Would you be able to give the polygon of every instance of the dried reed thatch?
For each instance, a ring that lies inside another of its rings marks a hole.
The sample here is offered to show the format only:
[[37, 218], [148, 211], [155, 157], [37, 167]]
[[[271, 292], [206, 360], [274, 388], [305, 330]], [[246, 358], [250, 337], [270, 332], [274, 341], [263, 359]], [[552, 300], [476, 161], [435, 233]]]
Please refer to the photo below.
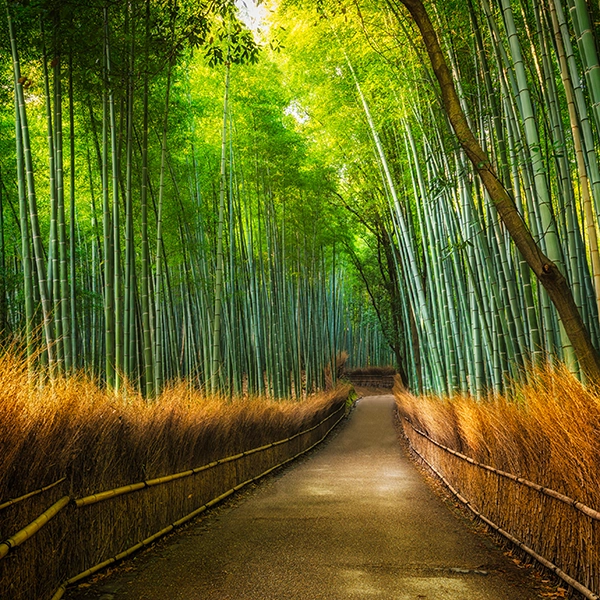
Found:
[[[7, 353], [0, 357], [0, 511], [0, 540], [10, 540], [0, 550], [10, 555], [0, 561], [0, 597], [15, 600], [51, 598], [60, 584], [103, 562], [109, 563], [167, 531], [232, 490], [301, 453], [323, 437], [342, 414], [350, 388], [345, 385], [302, 402], [247, 399], [236, 401], [207, 397], [181, 383], [167, 390], [156, 400], [149, 403], [133, 392], [112, 396], [84, 377], [55, 380], [51, 385], [30, 379], [19, 358]], [[52, 506], [53, 514], [39, 519]], [[228, 456], [235, 460], [219, 461]]]
[[546, 369], [532, 373], [528, 384], [516, 387], [511, 397], [493, 397], [481, 402], [468, 397], [451, 398], [415, 397], [399, 389], [395, 390], [400, 416], [406, 420], [404, 430], [412, 446], [477, 512], [589, 590], [587, 597], [594, 598], [600, 593], [600, 522], [596, 517], [600, 508], [600, 496], [597, 485], [600, 475], [600, 397], [577, 381], [566, 369]]

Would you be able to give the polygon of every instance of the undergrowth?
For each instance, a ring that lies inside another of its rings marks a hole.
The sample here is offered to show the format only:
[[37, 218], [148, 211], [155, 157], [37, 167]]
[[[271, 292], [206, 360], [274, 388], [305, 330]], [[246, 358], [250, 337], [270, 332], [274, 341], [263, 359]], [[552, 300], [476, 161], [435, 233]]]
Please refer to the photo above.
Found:
[[[166, 530], [210, 501], [286, 462], [319, 441], [342, 413], [351, 388], [347, 384], [300, 401], [278, 401], [261, 398], [232, 399], [205, 395], [183, 383], [171, 386], [156, 399], [146, 400], [129, 388], [113, 394], [83, 375], [52, 380], [28, 374], [25, 364], [13, 353], [0, 354], [0, 504], [59, 481], [58, 485], [0, 510], [0, 541], [24, 528], [62, 497], [77, 498], [158, 477], [180, 473], [235, 454], [239, 458], [161, 485], [148, 486], [79, 509], [72, 501], [34, 535], [0, 561], [0, 597], [21, 600], [52, 598], [60, 584]], [[273, 447], [268, 444], [308, 430], [305, 434]], [[265, 446], [262, 451], [240, 456], [243, 451]]]
[[400, 413], [441, 443], [470, 456], [475, 460], [526, 478], [598, 507], [600, 503], [597, 482], [600, 478], [600, 394], [584, 386], [565, 367], [551, 368], [536, 369], [529, 377], [529, 383], [517, 385], [510, 396], [492, 396], [481, 401], [467, 396], [448, 398], [413, 396], [399, 389], [395, 390]]
[[229, 399], [213, 396], [209, 397], [183, 383], [168, 388], [157, 399], [149, 401], [130, 389], [118, 394], [108, 392], [83, 375], [57, 379], [51, 383], [31, 380], [22, 361], [11, 352], [0, 355], [0, 502], [26, 493], [66, 476], [69, 494], [75, 497], [195, 467], [219, 458], [284, 438], [303, 429], [326, 415], [336, 403], [341, 405], [349, 395], [350, 386], [341, 386], [332, 391], [314, 395], [303, 401], [278, 401], [261, 398]]
[[[600, 478], [600, 393], [584, 386], [564, 368], [547, 368], [531, 373], [528, 383], [515, 386], [510, 396], [495, 396], [480, 400], [469, 397], [438, 398], [434, 397], [415, 397], [399, 388], [395, 389], [400, 415], [439, 443], [458, 451], [477, 461], [557, 491], [596, 510], [600, 510], [600, 495], [597, 482]], [[450, 483], [477, 511], [596, 594], [600, 593], [600, 523], [565, 503], [536, 490], [467, 462], [439, 448], [405, 424], [404, 429], [412, 447]]]

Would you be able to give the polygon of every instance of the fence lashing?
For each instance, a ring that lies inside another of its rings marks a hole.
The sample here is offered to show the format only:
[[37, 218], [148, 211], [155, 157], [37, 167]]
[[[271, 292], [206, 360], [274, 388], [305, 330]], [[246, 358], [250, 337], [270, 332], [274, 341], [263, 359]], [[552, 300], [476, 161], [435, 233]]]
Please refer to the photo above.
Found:
[[[463, 496], [411, 443], [410, 448], [446, 486], [457, 499], [462, 503], [476, 516], [498, 533], [525, 552], [589, 600], [600, 600], [600, 596], [563, 571], [557, 566], [492, 521], [475, 508], [468, 499]], [[437, 442], [427, 434], [416, 429], [409, 420], [405, 419], [414, 431], [440, 448], [474, 465], [503, 476], [508, 476], [509, 479], [535, 489], [544, 493], [549, 489], [529, 481], [482, 464]], [[565, 503], [574, 506], [575, 501], [551, 489], [556, 495], [552, 496], [564, 502], [563, 497], [569, 501]], [[581, 505], [593, 512], [598, 512]]]

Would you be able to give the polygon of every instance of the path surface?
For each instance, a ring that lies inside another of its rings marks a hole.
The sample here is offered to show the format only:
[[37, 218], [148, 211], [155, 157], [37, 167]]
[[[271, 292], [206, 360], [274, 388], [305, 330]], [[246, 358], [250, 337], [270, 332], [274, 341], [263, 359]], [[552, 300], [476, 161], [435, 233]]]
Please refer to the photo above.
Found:
[[526, 572], [516, 566], [484, 536], [476, 533], [461, 517], [454, 515], [426, 484], [399, 444], [393, 424], [393, 396], [377, 396], [360, 400], [349, 421], [331, 441], [299, 465], [274, 478], [238, 502], [225, 507], [211, 517], [186, 529], [149, 553], [129, 563], [129, 570], [115, 574], [85, 591], [68, 591], [67, 599], [136, 600], [338, 600], [371, 599], [394, 600], [527, 600], [540, 598]]

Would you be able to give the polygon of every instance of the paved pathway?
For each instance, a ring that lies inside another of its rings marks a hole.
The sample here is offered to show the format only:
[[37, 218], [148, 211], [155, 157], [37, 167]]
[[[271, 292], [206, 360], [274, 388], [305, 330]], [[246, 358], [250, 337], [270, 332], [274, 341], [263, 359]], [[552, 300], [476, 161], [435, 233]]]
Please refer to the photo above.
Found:
[[174, 536], [147, 554], [129, 563], [129, 570], [117, 573], [85, 591], [69, 590], [66, 599], [137, 600], [350, 600], [366, 599], [403, 600], [528, 600], [540, 597], [527, 573], [515, 566], [487, 537], [478, 534], [461, 518], [452, 513], [425, 483], [398, 442], [393, 423], [393, 396], [379, 396], [362, 399], [341, 431], [321, 449], [300, 464], [260, 486], [257, 490]]

